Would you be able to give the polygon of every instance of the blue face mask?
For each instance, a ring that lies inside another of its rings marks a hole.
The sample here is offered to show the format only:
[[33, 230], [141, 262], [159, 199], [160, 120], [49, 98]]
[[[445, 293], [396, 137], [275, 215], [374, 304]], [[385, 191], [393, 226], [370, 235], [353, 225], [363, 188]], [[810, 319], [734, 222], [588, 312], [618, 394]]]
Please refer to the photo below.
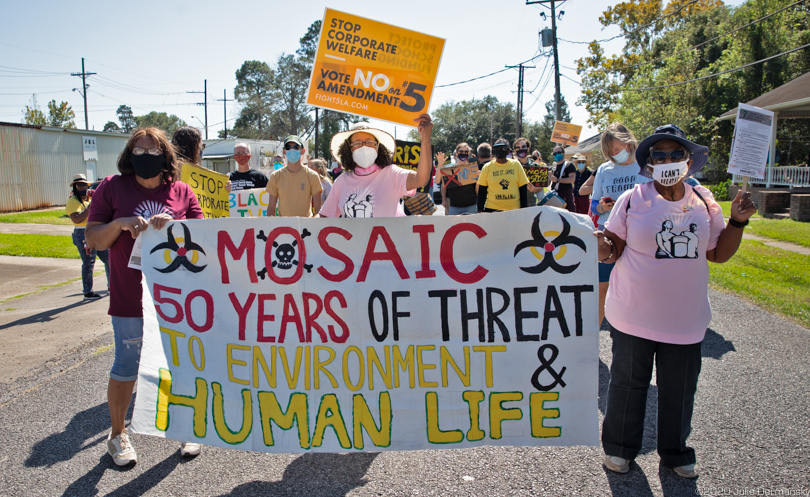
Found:
[[296, 150], [293, 149], [286, 151], [286, 156], [288, 163], [296, 163], [300, 160], [301, 156], [301, 154], [300, 150]]
[[629, 153], [626, 148], [623, 151], [618, 154], [612, 157], [615, 163], [619, 164], [623, 164], [625, 162], [629, 159]]
[[564, 154], [558, 153], [553, 155], [556, 162], [559, 162], [563, 160], [564, 158]]

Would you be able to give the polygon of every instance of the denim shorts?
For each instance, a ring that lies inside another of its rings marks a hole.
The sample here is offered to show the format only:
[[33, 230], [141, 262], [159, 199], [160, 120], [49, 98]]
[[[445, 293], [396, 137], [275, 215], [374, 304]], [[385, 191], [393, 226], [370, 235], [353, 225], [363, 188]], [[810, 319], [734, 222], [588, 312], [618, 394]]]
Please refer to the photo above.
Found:
[[137, 379], [142, 343], [144, 320], [140, 317], [127, 317], [111, 316], [115, 343], [115, 355], [110, 377], [115, 380], [122, 381], [132, 381]]
[[608, 264], [599, 262], [598, 264], [599, 280], [600, 283], [605, 282], [609, 282], [610, 275], [616, 262]]

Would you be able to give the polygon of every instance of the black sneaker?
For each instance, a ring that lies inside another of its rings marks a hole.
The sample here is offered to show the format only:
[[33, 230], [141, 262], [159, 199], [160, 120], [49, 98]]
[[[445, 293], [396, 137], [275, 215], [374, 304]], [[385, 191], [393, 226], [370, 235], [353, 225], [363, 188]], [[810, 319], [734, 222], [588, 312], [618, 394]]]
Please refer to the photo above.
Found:
[[94, 292], [84, 293], [84, 297], [83, 301], [93, 301], [98, 300], [103, 297], [102, 296]]

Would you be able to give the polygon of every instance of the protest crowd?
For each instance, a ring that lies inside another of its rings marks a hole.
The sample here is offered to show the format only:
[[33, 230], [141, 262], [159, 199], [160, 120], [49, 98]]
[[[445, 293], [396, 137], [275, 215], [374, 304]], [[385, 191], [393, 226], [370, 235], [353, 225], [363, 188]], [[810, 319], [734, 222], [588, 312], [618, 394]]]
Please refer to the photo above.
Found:
[[[591, 218], [598, 243], [599, 320], [607, 326], [613, 342], [613, 358], [602, 440], [605, 468], [624, 474], [640, 450], [647, 391], [655, 364], [658, 389], [658, 450], [663, 463], [685, 478], [697, 477], [695, 451], [687, 445], [700, 367], [700, 345], [711, 317], [707, 294], [708, 262], [724, 263], [737, 251], [745, 224], [756, 208], [747, 196], [736, 195], [727, 225], [710, 191], [688, 179], [705, 164], [709, 148], [691, 142], [676, 125], [663, 125], [639, 143], [624, 125], [614, 122], [602, 133], [601, 148], [608, 161], [596, 167], [579, 154], [566, 159], [563, 146], [556, 146], [548, 165], [526, 137], [478, 144], [459, 143], [453, 151], [422, 154], [414, 171], [392, 163], [397, 148], [392, 135], [367, 123], [358, 123], [331, 139], [331, 162], [309, 156], [307, 142], [295, 135], [285, 137], [282, 147], [284, 166], [269, 175], [249, 167], [250, 145], [237, 142], [233, 155], [238, 167], [228, 175], [227, 191], [263, 188], [269, 195], [266, 216], [364, 218], [398, 217], [434, 213], [433, 190], [446, 216], [465, 216], [548, 206]], [[172, 220], [204, 218], [192, 189], [179, 180], [182, 164], [199, 164], [202, 143], [199, 130], [183, 127], [170, 139], [158, 128], [135, 129], [118, 160], [119, 175], [109, 176], [91, 193], [82, 174], [74, 177], [68, 210], [76, 226], [74, 240], [83, 260], [83, 288], [85, 299], [99, 298], [92, 290], [92, 265], [97, 253], [108, 269], [110, 292], [109, 310], [115, 337], [115, 355], [107, 391], [112, 427], [107, 442], [108, 452], [118, 466], [138, 460], [124, 422], [138, 374], [143, 323], [140, 271], [127, 266], [136, 237], [151, 226], [159, 230]], [[431, 150], [432, 118], [425, 113], [415, 120], [423, 150]], [[183, 442], [180, 453], [193, 457], [201, 453], [200, 443]], [[476, 181], [460, 183], [457, 172], [461, 169], [473, 170]], [[679, 320], [664, 319], [654, 309], [669, 307]], [[686, 231], [675, 233], [672, 221], [662, 219], [677, 218]], [[476, 218], [458, 217], [474, 224]]]

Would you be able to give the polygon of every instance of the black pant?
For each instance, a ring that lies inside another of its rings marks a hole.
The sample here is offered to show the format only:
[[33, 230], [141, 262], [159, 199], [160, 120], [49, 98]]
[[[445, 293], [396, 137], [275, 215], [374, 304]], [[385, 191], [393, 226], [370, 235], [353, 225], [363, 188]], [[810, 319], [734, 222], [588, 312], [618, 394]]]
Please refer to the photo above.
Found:
[[632, 460], [637, 456], [641, 448], [647, 395], [654, 362], [657, 370], [656, 378], [658, 390], [657, 446], [663, 465], [673, 467], [694, 464], [696, 460], [694, 450], [685, 444], [690, 433], [696, 388], [701, 367], [701, 343], [680, 345], [657, 342], [626, 334], [610, 326], [612, 349], [611, 377], [608, 389], [607, 407], [603, 424], [602, 441], [605, 454]]

